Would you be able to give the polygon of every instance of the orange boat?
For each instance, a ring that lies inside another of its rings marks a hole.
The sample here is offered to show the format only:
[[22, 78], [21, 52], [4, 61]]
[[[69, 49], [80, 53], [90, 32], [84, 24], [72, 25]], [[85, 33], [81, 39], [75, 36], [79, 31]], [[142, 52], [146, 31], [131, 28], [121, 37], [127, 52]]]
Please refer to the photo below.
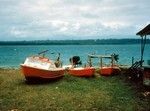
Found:
[[86, 68], [82, 67], [77, 67], [79, 68], [70, 68], [68, 71], [68, 73], [74, 76], [83, 77], [89, 77], [93, 76], [95, 72], [95, 68], [93, 67], [84, 67]]
[[[89, 61], [89, 66], [92, 66], [92, 58], [99, 58], [100, 59], [100, 63], [99, 74], [108, 76], [109, 75], [119, 74], [121, 71], [121, 69], [117, 66], [115, 62], [118, 60], [118, 55], [114, 54], [110, 55], [88, 55]], [[110, 59], [111, 60], [109, 64], [107, 65], [103, 63], [103, 59]]]
[[99, 71], [100, 74], [102, 75], [106, 75], [107, 76], [112, 75], [119, 74], [121, 70], [120, 69], [119, 67], [113, 67], [109, 66], [111, 67], [101, 67]]
[[54, 61], [47, 59], [49, 58], [37, 56], [33, 56], [31, 57], [27, 57], [24, 63], [22, 65], [21, 63], [21, 68], [24, 75], [27, 81], [28, 80], [29, 80], [33, 78], [37, 78], [50, 79], [54, 79], [62, 77], [64, 75], [65, 69], [63, 68], [56, 67], [56, 65]]

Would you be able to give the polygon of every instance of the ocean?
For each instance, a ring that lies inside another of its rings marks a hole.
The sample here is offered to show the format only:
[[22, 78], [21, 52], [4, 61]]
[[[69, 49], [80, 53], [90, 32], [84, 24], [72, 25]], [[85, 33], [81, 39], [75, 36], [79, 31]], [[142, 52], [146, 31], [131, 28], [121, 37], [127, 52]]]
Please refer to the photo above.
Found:
[[[46, 56], [52, 59], [56, 59], [57, 55], [57, 53], [60, 53], [61, 55], [61, 59], [64, 65], [70, 64], [69, 59], [70, 57], [75, 56], [80, 56], [81, 60], [83, 64], [86, 64], [88, 59], [88, 54], [98, 54], [103, 55], [108, 54], [112, 54], [114, 53], [119, 55], [119, 59], [118, 64], [125, 65], [131, 65], [132, 63], [132, 57], [134, 57], [134, 60], [140, 60], [140, 44], [132, 44], [128, 45], [8, 45], [0, 46], [0, 67], [5, 68], [9, 68], [9, 67], [13, 68], [17, 68], [21, 66], [19, 65], [24, 62], [25, 58], [29, 56], [36, 55], [40, 52], [45, 50], [49, 50], [46, 54]], [[144, 56], [144, 60], [145, 60], [144, 64], [147, 64], [147, 60], [150, 60], [150, 44], [146, 44], [145, 49]], [[93, 61], [96, 62], [95, 65], [98, 65], [98, 60]], [[55, 54], [52, 54], [53, 53]]]

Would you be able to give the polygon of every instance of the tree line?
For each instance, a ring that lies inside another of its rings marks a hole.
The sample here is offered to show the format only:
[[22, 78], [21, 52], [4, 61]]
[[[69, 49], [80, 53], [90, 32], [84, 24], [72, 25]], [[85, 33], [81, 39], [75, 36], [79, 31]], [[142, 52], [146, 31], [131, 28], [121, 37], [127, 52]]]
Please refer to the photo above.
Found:
[[[109, 45], [113, 44], [117, 45], [118, 43], [118, 45], [125, 44], [139, 44], [141, 43], [141, 39], [90, 39], [86, 40], [41, 40], [25, 41], [0, 41], [0, 45], [105, 45], [105, 44]], [[147, 39], [146, 43], [149, 44], [150, 44], [150, 39]]]

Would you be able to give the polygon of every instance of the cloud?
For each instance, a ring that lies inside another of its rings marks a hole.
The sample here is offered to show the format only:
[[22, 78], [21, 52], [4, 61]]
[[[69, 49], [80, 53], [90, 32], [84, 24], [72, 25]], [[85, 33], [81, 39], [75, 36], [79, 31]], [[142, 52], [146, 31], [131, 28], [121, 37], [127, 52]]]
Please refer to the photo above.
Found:
[[24, 0], [1, 0], [0, 9], [1, 7], [0, 14], [1, 18], [0, 19], [0, 30], [6, 33], [1, 34], [0, 32], [0, 37], [6, 35], [8, 36], [21, 38], [23, 37], [37, 39], [35, 38], [44, 39], [48, 38], [51, 39], [68, 39], [72, 39], [72, 37], [81, 37], [85, 39], [89, 36], [94, 37], [98, 36], [113, 35], [133, 35], [142, 27], [150, 23], [149, 13], [150, 5], [150, 0], [121, 0], [91, 0], [87, 1], [83, 0], [53, 0]]
[[17, 30], [14, 26], [10, 31], [11, 34], [15, 36], [21, 36], [22, 38], [22, 34], [24, 37], [25, 32], [20, 30]]

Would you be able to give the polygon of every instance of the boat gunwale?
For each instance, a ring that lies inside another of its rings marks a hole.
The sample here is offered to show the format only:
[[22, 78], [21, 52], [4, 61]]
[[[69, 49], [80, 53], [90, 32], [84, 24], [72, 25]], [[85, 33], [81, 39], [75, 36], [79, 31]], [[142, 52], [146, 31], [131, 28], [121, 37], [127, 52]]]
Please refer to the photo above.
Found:
[[[40, 70], [50, 71], [54, 72], [57, 71], [66, 70], [63, 68], [53, 68], [47, 69], [36, 67], [23, 64], [20, 64], [21, 66], [26, 67], [32, 68]], [[55, 70], [54, 71], [54, 69], [55, 69]]]

